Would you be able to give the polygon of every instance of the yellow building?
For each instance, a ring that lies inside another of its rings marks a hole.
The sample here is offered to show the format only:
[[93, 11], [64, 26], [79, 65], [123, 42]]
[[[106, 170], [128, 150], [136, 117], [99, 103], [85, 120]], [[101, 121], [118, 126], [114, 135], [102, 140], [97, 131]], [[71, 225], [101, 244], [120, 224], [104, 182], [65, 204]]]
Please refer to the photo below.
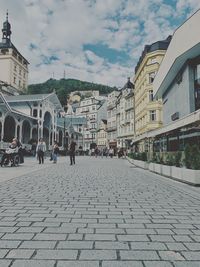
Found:
[[135, 133], [137, 141], [141, 135], [141, 142], [139, 142], [139, 151], [145, 151], [144, 143], [145, 143], [142, 139], [142, 135], [145, 133], [158, 128], [162, 126], [162, 99], [153, 99], [153, 82], [155, 77], [166, 51], [171, 39], [171, 35], [165, 40], [156, 42], [150, 45], [146, 45], [142, 54], [135, 69], [134, 83], [135, 87], [134, 101], [135, 103]]

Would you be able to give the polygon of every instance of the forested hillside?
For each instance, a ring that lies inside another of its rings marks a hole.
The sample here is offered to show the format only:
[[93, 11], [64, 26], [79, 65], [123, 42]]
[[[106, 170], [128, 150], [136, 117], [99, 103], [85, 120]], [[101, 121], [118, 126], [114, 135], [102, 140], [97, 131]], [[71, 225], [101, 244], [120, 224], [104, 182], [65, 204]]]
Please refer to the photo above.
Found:
[[74, 79], [62, 79], [58, 80], [54, 79], [50, 79], [46, 81], [46, 82], [38, 84], [33, 84], [28, 86], [28, 94], [35, 94], [50, 93], [54, 91], [55, 90], [59, 99], [60, 100], [62, 105], [65, 105], [67, 100], [68, 96], [71, 92], [79, 90], [80, 91], [95, 90], [99, 90], [101, 95], [102, 94], [107, 94], [111, 92], [115, 89], [117, 89], [115, 87], [111, 87], [99, 84], [92, 83], [84, 81], [82, 81]]

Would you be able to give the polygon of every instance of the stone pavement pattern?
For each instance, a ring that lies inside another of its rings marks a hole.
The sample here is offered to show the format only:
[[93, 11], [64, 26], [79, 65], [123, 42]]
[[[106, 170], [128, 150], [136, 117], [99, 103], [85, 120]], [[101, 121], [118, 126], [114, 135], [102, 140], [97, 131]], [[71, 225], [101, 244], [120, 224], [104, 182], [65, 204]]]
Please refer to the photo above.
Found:
[[134, 167], [125, 160], [111, 159], [97, 159], [86, 157], [81, 157], [77, 159], [78, 164], [74, 166], [69, 166], [69, 159], [59, 159], [58, 164], [51, 164], [47, 163], [39, 169], [8, 181], [1, 181], [0, 186], [0, 267], [126, 267], [200, 267], [200, 200], [199, 189], [185, 185]]

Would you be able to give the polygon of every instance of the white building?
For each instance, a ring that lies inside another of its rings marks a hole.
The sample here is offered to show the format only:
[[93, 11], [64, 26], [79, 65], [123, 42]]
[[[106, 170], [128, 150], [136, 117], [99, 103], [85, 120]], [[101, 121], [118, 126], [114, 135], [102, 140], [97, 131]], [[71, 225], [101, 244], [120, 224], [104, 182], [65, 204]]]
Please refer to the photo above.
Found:
[[97, 131], [97, 145], [99, 149], [103, 149], [107, 147], [107, 120], [102, 119], [100, 123], [99, 127]]
[[46, 143], [48, 148], [50, 147], [57, 138], [57, 120], [58, 114], [62, 108], [60, 102], [55, 93], [47, 94], [25, 95], [10, 96], [4, 95], [0, 92], [0, 141], [2, 142], [1, 146], [4, 146], [3, 142], [7, 143], [11, 141], [13, 137], [17, 137], [20, 142], [24, 144], [28, 144], [33, 140], [37, 142], [40, 137], [44, 139]]
[[130, 82], [129, 78], [128, 81], [125, 85], [121, 90], [116, 104], [117, 106], [117, 144], [118, 148], [128, 148], [133, 140], [135, 135], [134, 118], [134, 90], [133, 92], [134, 85]]
[[94, 98], [96, 97], [92, 97], [84, 99], [80, 102], [80, 106], [76, 109], [76, 116], [83, 116], [86, 118], [87, 122], [87, 126], [85, 127], [83, 135], [84, 135], [84, 150], [87, 150], [91, 148], [91, 145], [96, 145], [97, 143], [97, 132], [98, 126], [100, 122], [102, 119], [106, 119], [107, 115], [107, 99], [104, 97]]
[[7, 12], [7, 17], [5, 22], [3, 23], [3, 27], [2, 31], [3, 35], [2, 38], [2, 42], [0, 42], [0, 81], [1, 81], [15, 88], [17, 92], [25, 92], [27, 88], [28, 84], [28, 62], [21, 54], [16, 48], [11, 41], [11, 26], [9, 22], [8, 21], [8, 14]]
[[108, 95], [107, 113], [107, 134], [108, 146], [113, 148], [116, 149], [117, 147], [117, 115], [116, 117], [117, 109], [116, 104], [117, 98], [120, 93], [120, 91], [115, 90], [109, 94]]

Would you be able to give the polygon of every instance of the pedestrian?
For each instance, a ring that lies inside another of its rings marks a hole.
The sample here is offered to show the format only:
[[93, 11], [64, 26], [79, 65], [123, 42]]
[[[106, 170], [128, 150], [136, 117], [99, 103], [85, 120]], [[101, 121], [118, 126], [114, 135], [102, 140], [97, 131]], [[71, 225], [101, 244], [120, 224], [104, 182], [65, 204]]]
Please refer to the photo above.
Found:
[[19, 159], [20, 163], [24, 163], [24, 155], [23, 151], [22, 144], [17, 138], [13, 138], [13, 141], [16, 142], [18, 149]]
[[95, 150], [94, 154], [95, 152], [95, 157], [97, 158], [99, 154], [99, 150], [97, 145], [95, 149]]
[[112, 159], [113, 158], [114, 152], [113, 148], [111, 147], [110, 147], [109, 151], [109, 155]]
[[71, 139], [70, 148], [69, 149], [70, 161], [70, 165], [76, 164], [75, 163], [75, 157], [76, 143], [73, 139]]
[[52, 156], [53, 163], [57, 163], [57, 159], [59, 151], [59, 148], [57, 142], [55, 142], [53, 147]]
[[32, 143], [31, 150], [33, 157], [37, 156], [36, 155], [36, 149], [37, 145], [35, 141]]
[[36, 151], [39, 162], [39, 164], [44, 163], [44, 154], [46, 150], [46, 145], [42, 138], [40, 138], [36, 148]]

